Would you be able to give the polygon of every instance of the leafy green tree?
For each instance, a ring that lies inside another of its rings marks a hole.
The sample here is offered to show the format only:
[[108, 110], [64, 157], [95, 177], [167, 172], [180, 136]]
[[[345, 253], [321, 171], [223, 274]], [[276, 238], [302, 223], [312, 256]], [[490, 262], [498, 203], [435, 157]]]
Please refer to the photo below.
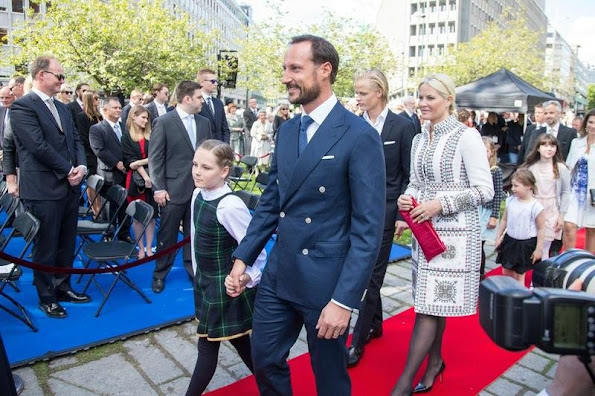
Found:
[[587, 109], [594, 109], [595, 107], [595, 84], [589, 84], [588, 89], [587, 99], [588, 99], [587, 105]]
[[443, 72], [452, 77], [457, 86], [463, 85], [488, 75], [504, 67], [538, 88], [549, 90], [549, 86], [544, 81], [543, 74], [544, 66], [543, 51], [538, 46], [540, 33], [527, 28], [525, 17], [520, 12], [505, 21], [501, 27], [498, 23], [493, 22], [482, 32], [467, 42], [461, 43], [455, 48], [451, 48], [444, 59], [430, 59], [427, 66], [421, 69], [423, 74], [434, 72]]
[[18, 48], [6, 58], [5, 62], [16, 66], [23, 65], [42, 54], [53, 54], [60, 60], [69, 78], [92, 79], [102, 88], [109, 92], [127, 92], [137, 87], [147, 89], [155, 82], [164, 82], [171, 86], [183, 79], [195, 79], [198, 65], [205, 63], [207, 45], [213, 41], [213, 35], [208, 35], [189, 23], [188, 15], [178, 10], [174, 13], [165, 7], [163, 0], [84, 0], [53, 0], [47, 3], [47, 13], [43, 18], [38, 14], [29, 13], [24, 23], [12, 32], [10, 39]]

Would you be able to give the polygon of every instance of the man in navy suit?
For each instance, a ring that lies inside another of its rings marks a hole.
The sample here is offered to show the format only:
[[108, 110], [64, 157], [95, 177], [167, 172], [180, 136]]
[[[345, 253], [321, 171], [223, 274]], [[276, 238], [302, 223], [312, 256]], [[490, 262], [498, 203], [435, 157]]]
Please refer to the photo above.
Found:
[[161, 83], [154, 84], [152, 89], [153, 101], [146, 105], [145, 107], [149, 113], [149, 121], [153, 127], [155, 123], [156, 118], [163, 115], [167, 113], [167, 102], [169, 99], [169, 89], [165, 84]]
[[409, 181], [411, 144], [416, 131], [413, 123], [407, 119], [390, 111], [387, 106], [389, 89], [387, 80], [384, 74], [378, 69], [371, 69], [356, 74], [354, 83], [357, 103], [360, 109], [364, 111], [363, 117], [379, 134], [383, 143], [386, 174], [386, 209], [384, 223], [384, 231], [380, 251], [370, 281], [365, 298], [360, 309], [349, 350], [348, 367], [356, 366], [363, 355], [365, 345], [373, 338], [381, 337], [383, 332], [382, 323], [382, 305], [380, 292], [387, 268], [396, 227], [399, 235], [408, 227], [398, 213], [397, 202], [398, 197], [405, 192]]
[[[97, 158], [97, 174], [103, 177], [105, 181], [104, 190], [115, 184], [125, 187], [125, 182], [127, 170], [123, 162], [123, 153], [121, 143], [122, 134], [126, 131], [123, 123], [118, 120], [122, 113], [122, 109], [119, 99], [115, 97], [108, 97], [103, 108], [104, 119], [99, 123], [92, 125], [89, 131], [89, 137], [91, 149]], [[126, 218], [126, 204], [124, 204], [118, 213], [118, 224], [121, 225], [118, 237], [119, 240], [134, 243], [130, 235], [130, 219], [123, 224]], [[110, 208], [110, 213], [108, 218], [112, 218], [112, 211], [116, 208]]]
[[201, 69], [198, 73], [197, 78], [200, 85], [204, 104], [199, 114], [209, 120], [211, 125], [211, 131], [213, 138], [228, 143], [230, 142], [230, 130], [227, 121], [224, 108], [222, 101], [212, 96], [217, 90], [217, 86], [218, 82], [217, 77], [214, 71], [209, 69]]
[[404, 111], [402, 111], [399, 115], [406, 118], [411, 121], [414, 125], [416, 133], [421, 133], [421, 123], [416, 113], [416, 108], [415, 110], [416, 105], [415, 98], [411, 96], [406, 96], [403, 100]]
[[[50, 56], [42, 56], [33, 61], [30, 67], [30, 71], [33, 78], [33, 88], [29, 93], [13, 103], [11, 113], [11, 121], [20, 167], [20, 196], [24, 205], [40, 222], [40, 228], [33, 248], [33, 261], [50, 267], [72, 268], [73, 264], [78, 212], [78, 202], [81, 182], [87, 171], [83, 145], [76, 130], [74, 122], [66, 105], [52, 99], [58, 93], [64, 80], [63, 69], [58, 60]], [[39, 307], [49, 318], [64, 318], [68, 315], [59, 302], [69, 302], [82, 303], [90, 301], [88, 296], [74, 292], [71, 288], [69, 274], [57, 273], [55, 274], [34, 270], [34, 280], [40, 300]]]
[[385, 208], [385, 167], [381, 140], [378, 133], [361, 118], [347, 111], [338, 101], [332, 90], [338, 69], [339, 57], [333, 45], [321, 37], [306, 35], [293, 38], [284, 57], [282, 82], [286, 85], [290, 103], [302, 105], [302, 115], [285, 122], [279, 130], [268, 183], [245, 236], [234, 253], [236, 259], [230, 275], [225, 282], [228, 294], [234, 296], [243, 290], [249, 277], [243, 274], [247, 264], [252, 264], [275, 230], [279, 230], [278, 237], [257, 292], [253, 319], [252, 350], [255, 374], [261, 395], [291, 394], [290, 374], [286, 360], [290, 349], [305, 324], [318, 394], [350, 395], [351, 385], [347, 370], [346, 338], [352, 310], [358, 308], [364, 296], [381, 243]]

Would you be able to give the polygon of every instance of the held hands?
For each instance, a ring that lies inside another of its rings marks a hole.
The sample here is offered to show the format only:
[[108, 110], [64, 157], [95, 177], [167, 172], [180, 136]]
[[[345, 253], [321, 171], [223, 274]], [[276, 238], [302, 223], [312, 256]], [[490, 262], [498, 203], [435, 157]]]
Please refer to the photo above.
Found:
[[228, 295], [232, 297], [236, 297], [240, 295], [246, 288], [246, 284], [250, 281], [250, 277], [245, 273], [246, 268], [246, 264], [240, 259], [236, 259], [230, 273], [225, 280], [226, 291]]
[[397, 220], [395, 224], [396, 228], [395, 229], [395, 235], [399, 238], [405, 230], [409, 228], [409, 227], [405, 221]]
[[424, 221], [429, 220], [441, 212], [442, 206], [439, 200], [435, 199], [419, 204], [414, 209], [412, 201], [411, 196], [407, 195], [401, 195], [397, 201], [399, 209], [405, 211], [409, 211], [412, 218], [416, 223], [420, 223]]
[[[155, 193], [154, 195], [154, 199], [157, 204], [162, 207], [166, 206], [168, 200], [170, 202], [170, 198], [168, 193], [165, 189], [164, 191], [160, 191]], [[146, 186], [146, 181], [145, 184]]]
[[144, 179], [145, 184], [145, 188], [152, 188], [152, 183], [150, 178], [146, 178], [148, 179]]
[[86, 174], [85, 169], [83, 166], [79, 165], [71, 171], [67, 178], [68, 181], [71, 186], [78, 186], [82, 181], [85, 175]]
[[317, 337], [327, 339], [336, 339], [345, 333], [348, 327], [351, 311], [340, 306], [331, 301], [330, 301], [321, 312], [316, 328], [318, 331]]

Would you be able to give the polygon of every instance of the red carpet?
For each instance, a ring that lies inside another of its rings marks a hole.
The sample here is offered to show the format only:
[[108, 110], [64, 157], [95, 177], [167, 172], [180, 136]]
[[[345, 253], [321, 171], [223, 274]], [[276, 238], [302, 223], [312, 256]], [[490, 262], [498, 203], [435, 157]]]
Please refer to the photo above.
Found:
[[[480, 326], [478, 315], [468, 317], [448, 319], [444, 337], [443, 356], [447, 367], [444, 374], [444, 382], [435, 385], [431, 395], [476, 395], [529, 351], [513, 353], [500, 348], [491, 341]], [[360, 364], [349, 371], [352, 381], [353, 395], [388, 394], [396, 382], [405, 364], [407, 351], [415, 316], [412, 308], [402, 313], [384, 321], [384, 337], [373, 341], [366, 347], [365, 355]], [[295, 395], [315, 395], [315, 386], [308, 353], [290, 360], [293, 390]], [[252, 376], [208, 394], [213, 396], [258, 395], [256, 384]], [[418, 378], [424, 371], [423, 365], [419, 371]], [[498, 269], [489, 274], [500, 274]]]

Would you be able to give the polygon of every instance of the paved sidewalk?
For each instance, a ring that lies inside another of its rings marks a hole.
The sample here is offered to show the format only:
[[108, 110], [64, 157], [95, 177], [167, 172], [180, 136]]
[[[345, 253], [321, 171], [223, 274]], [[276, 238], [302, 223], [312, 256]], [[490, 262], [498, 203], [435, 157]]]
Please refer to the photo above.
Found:
[[[14, 370], [26, 381], [22, 396], [47, 395], [183, 395], [187, 389], [196, 359], [196, 324], [192, 321], [95, 348]], [[557, 363], [557, 355], [550, 355], [535, 349], [480, 393], [480, 395], [533, 395], [544, 389], [553, 377]], [[385, 318], [391, 317], [407, 309], [412, 305], [410, 260], [389, 264], [382, 293]], [[213, 390], [234, 382], [250, 374], [228, 342], [221, 344], [218, 368], [207, 390]], [[291, 351], [290, 358], [308, 352], [304, 330]], [[487, 270], [493, 269], [495, 256], [490, 245], [486, 245], [488, 256]]]

